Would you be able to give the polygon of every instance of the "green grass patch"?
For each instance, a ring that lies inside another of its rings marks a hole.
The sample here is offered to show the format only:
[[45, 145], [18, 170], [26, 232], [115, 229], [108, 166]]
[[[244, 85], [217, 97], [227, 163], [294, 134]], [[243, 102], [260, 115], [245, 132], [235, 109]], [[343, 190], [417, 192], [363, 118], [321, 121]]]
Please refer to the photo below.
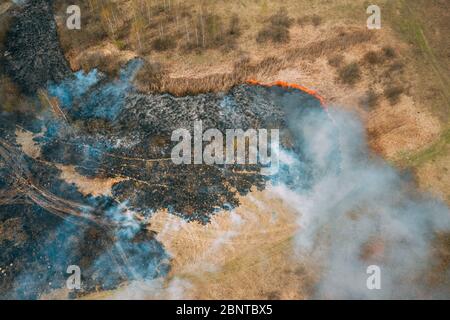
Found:
[[450, 128], [444, 131], [438, 141], [434, 143], [429, 147], [422, 151], [415, 154], [405, 154], [399, 155], [398, 160], [394, 162], [403, 166], [412, 167], [418, 167], [441, 156], [443, 156], [450, 152]]

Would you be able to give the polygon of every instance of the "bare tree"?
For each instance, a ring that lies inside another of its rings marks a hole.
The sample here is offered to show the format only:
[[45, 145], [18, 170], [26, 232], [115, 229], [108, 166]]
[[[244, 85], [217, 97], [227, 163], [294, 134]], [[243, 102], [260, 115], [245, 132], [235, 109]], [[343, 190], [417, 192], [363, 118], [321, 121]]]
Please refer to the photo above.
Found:
[[205, 32], [203, 19], [203, 15], [201, 13], [200, 18], [201, 25], [202, 37], [202, 47], [205, 47]]
[[186, 33], [187, 43], [191, 42], [190, 41], [189, 31], [188, 26], [187, 18], [185, 18], [185, 27]]

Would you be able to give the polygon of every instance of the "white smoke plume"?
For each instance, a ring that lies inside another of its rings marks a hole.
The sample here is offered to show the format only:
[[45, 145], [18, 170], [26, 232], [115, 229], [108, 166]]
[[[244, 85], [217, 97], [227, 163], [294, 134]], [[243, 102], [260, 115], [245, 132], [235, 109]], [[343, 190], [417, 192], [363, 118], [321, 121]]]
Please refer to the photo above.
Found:
[[[436, 234], [450, 231], [450, 215], [448, 207], [442, 202], [428, 195], [415, 191], [415, 184], [368, 150], [363, 126], [355, 115], [332, 108], [328, 110], [330, 119], [318, 110], [298, 112], [294, 110], [302, 107], [287, 105], [289, 126], [296, 140], [301, 141], [299, 146], [300, 156], [289, 154], [280, 156], [281, 160], [290, 159], [281, 165], [290, 173], [284, 175], [275, 188], [279, 196], [297, 207], [299, 228], [296, 240], [297, 248], [302, 255], [311, 257], [321, 266], [321, 278], [314, 291], [313, 298], [324, 299], [375, 299], [448, 298], [450, 293], [444, 284], [448, 284], [449, 272], [444, 270], [442, 275], [443, 281], [440, 287], [429, 285], [427, 278], [434, 264], [432, 251]], [[381, 270], [381, 290], [369, 290], [365, 283], [369, 276], [366, 272], [368, 265], [378, 265]]]
[[159, 279], [142, 281], [134, 281], [119, 289], [110, 297], [107, 299], [116, 300], [151, 300], [155, 299], [176, 300], [181, 300], [186, 299], [186, 292], [191, 288], [191, 284], [185, 280], [177, 278], [172, 279], [166, 284], [163, 279]]

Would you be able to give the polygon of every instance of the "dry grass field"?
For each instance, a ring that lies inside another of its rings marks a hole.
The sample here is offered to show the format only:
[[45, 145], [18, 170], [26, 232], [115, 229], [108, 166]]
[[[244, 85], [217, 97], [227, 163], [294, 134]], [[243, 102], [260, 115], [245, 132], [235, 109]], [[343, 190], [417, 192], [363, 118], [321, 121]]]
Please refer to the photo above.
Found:
[[[368, 1], [343, 0], [327, 1], [270, 1], [264, 0], [196, 1], [156, 0], [128, 1], [91, 1], [85, 9], [88, 13], [86, 28], [96, 29], [91, 33], [80, 32], [79, 39], [60, 25], [61, 41], [73, 69], [97, 67], [112, 74], [130, 57], [142, 56], [147, 63], [137, 77], [137, 86], [144, 91], [168, 92], [177, 95], [226, 90], [232, 86], [253, 79], [265, 83], [281, 80], [302, 85], [318, 91], [328, 104], [352, 110], [365, 122], [370, 146], [376, 152], [397, 166], [414, 172], [419, 186], [450, 203], [449, 93], [450, 89], [449, 75], [450, 65], [448, 33], [449, 27], [445, 1], [403, 0], [377, 2], [382, 11], [382, 29], [369, 31], [366, 26]], [[182, 279], [191, 285], [183, 288], [184, 296], [192, 298], [308, 298], [308, 287], [315, 275], [304, 272], [311, 269], [288, 262], [292, 250], [293, 216], [285, 205], [276, 201], [267, 205], [280, 215], [280, 220], [271, 225], [266, 211], [255, 208], [254, 199], [267, 199], [257, 192], [244, 199], [237, 213], [223, 213], [216, 216], [212, 224], [206, 228], [193, 224], [187, 224], [164, 212], [157, 213], [151, 224], [175, 260], [170, 280], [162, 286], [163, 290], [173, 290], [172, 283]], [[235, 233], [232, 218], [236, 214], [245, 221], [239, 233]], [[219, 240], [226, 243], [213, 252], [210, 248]]]
[[[413, 172], [419, 186], [450, 203], [450, 49], [448, 0], [379, 0], [383, 27], [379, 30], [368, 30], [366, 26], [368, 0], [281, 0], [87, 0], [82, 2], [82, 29], [74, 32], [65, 28], [65, 9], [70, 1], [57, 1], [56, 12], [59, 36], [66, 56], [73, 70], [98, 68], [114, 77], [125, 62], [136, 56], [144, 58], [145, 63], [136, 80], [136, 85], [141, 91], [164, 92], [179, 95], [225, 90], [251, 79], [266, 83], [280, 80], [299, 84], [318, 91], [327, 104], [356, 112], [364, 122], [369, 143], [373, 150], [399, 168]], [[293, 236], [298, 231], [297, 214], [294, 209], [273, 194], [270, 189], [255, 191], [241, 199], [241, 206], [234, 211], [217, 213], [208, 226], [187, 222], [164, 211], [156, 212], [149, 224], [172, 257], [172, 269], [166, 281], [150, 284], [134, 293], [140, 298], [175, 297], [198, 299], [308, 299], [317, 274], [312, 262], [292, 257], [294, 242]], [[113, 181], [84, 181], [70, 168], [60, 168], [63, 172], [62, 177], [88, 193], [108, 194]], [[0, 99], [13, 106], [14, 87], [6, 79], [0, 79]], [[25, 152], [31, 156], [38, 154], [26, 133], [18, 131], [17, 135]], [[86, 298], [116, 298], [135, 287], [131, 284], [113, 292], [102, 292]], [[442, 251], [448, 262], [448, 243]], [[50, 297], [65, 297], [66, 292], [60, 292]], [[0, 14], [7, 4], [0, 4]]]

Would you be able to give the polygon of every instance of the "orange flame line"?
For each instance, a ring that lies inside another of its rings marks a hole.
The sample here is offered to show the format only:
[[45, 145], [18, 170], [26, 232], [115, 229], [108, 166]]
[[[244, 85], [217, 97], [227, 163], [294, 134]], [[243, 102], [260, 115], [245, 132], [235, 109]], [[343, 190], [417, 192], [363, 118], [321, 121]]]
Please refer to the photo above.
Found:
[[246, 82], [251, 85], [257, 85], [261, 86], [268, 87], [276, 86], [284, 88], [290, 88], [300, 90], [317, 98], [322, 106], [325, 107], [325, 99], [317, 93], [317, 91], [310, 89], [298, 84], [285, 82], [286, 81], [277, 81], [270, 83], [263, 83], [258, 81], [254, 79], [250, 79], [246, 81]]

